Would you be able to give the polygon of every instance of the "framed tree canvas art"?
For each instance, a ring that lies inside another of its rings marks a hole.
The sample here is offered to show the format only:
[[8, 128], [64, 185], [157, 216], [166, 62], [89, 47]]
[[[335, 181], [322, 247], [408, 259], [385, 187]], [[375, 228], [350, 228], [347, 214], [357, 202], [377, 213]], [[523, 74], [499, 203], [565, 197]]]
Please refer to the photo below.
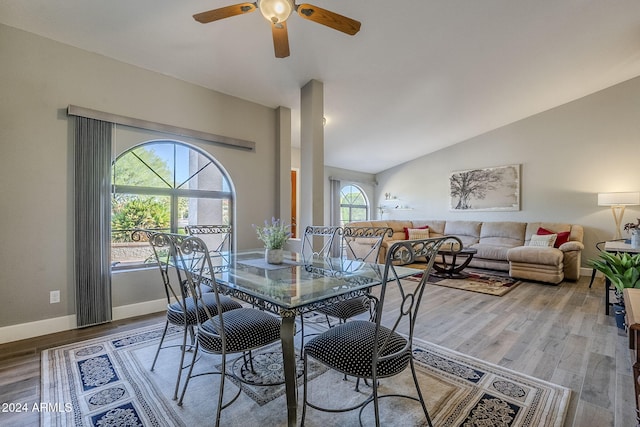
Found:
[[457, 171], [450, 173], [450, 210], [457, 211], [515, 211], [520, 210], [520, 165], [508, 165], [504, 166]]

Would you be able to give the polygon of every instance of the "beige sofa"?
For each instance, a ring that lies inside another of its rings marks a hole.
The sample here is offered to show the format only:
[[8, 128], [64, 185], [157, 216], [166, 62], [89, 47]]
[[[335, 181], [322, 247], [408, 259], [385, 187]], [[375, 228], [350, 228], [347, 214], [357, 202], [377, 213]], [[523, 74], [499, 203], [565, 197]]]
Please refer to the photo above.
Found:
[[[477, 252], [470, 263], [471, 267], [508, 271], [511, 277], [558, 284], [564, 279], [576, 280], [580, 277], [581, 254], [583, 248], [583, 226], [561, 223], [539, 222], [510, 222], [506, 221], [494, 222], [429, 220], [375, 220], [371, 221], [351, 223], [347, 226], [388, 227], [393, 230], [393, 237], [385, 237], [380, 252], [378, 262], [384, 262], [387, 248], [395, 241], [405, 239], [405, 228], [412, 229], [428, 226], [430, 238], [448, 235], [459, 237], [465, 247], [475, 248]], [[558, 247], [545, 247], [529, 246], [530, 239], [541, 227], [556, 233], [569, 232], [569, 240]], [[360, 243], [364, 252], [369, 242], [364, 240]]]

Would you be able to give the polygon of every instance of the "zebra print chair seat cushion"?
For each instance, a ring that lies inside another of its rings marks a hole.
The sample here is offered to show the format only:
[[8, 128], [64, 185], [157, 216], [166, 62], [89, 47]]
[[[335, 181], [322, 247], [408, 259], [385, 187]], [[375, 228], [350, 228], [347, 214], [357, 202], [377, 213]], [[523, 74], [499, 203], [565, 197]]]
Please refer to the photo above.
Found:
[[[184, 301], [186, 309], [186, 325], [196, 325], [198, 318], [203, 322], [208, 318], [204, 307], [205, 305], [213, 316], [217, 315], [219, 311], [216, 302], [215, 293], [203, 293], [199, 308], [196, 315], [196, 305], [192, 297], [187, 297]], [[179, 302], [175, 302], [167, 306], [167, 317], [169, 322], [176, 325], [181, 325], [185, 324], [185, 319], [182, 306]], [[236, 301], [228, 297], [220, 296], [220, 301], [223, 312], [242, 308], [242, 305]]]
[[[242, 308], [222, 313], [226, 336], [226, 353], [233, 353], [252, 350], [266, 345], [280, 339], [280, 320], [266, 312], [250, 308]], [[198, 331], [198, 340], [202, 349], [212, 353], [222, 353], [222, 342], [218, 332], [220, 325], [218, 316], [203, 322]]]
[[[372, 378], [372, 356], [374, 347], [376, 323], [371, 322], [354, 320], [335, 327], [315, 337], [305, 344], [304, 350], [307, 355], [344, 374], [362, 378]], [[411, 351], [408, 347], [406, 351], [393, 358], [378, 362], [377, 373], [378, 378], [393, 376], [403, 371], [407, 366], [411, 357]], [[381, 326], [379, 334], [379, 342], [383, 343], [389, 336], [389, 341], [385, 349], [379, 357], [399, 351], [407, 344], [407, 340], [402, 336]]]
[[363, 313], [368, 312], [371, 304], [371, 299], [365, 296], [363, 296], [341, 301], [339, 301], [325, 307], [320, 308], [317, 311], [323, 314], [328, 315], [343, 320], [349, 319]]

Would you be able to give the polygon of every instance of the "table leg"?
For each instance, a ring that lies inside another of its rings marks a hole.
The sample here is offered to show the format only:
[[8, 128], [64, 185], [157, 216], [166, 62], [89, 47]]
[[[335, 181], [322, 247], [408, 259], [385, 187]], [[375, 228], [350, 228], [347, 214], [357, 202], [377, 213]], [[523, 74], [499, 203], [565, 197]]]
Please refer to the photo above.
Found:
[[297, 389], [296, 360], [294, 343], [295, 321], [295, 316], [287, 316], [282, 318], [281, 329], [281, 339], [283, 358], [283, 364], [285, 383], [287, 406], [288, 426], [296, 426], [297, 420]]
[[633, 372], [634, 386], [636, 406], [636, 419], [637, 425], [640, 425], [640, 386], [638, 381], [640, 380], [640, 363], [637, 362], [633, 364]]
[[609, 279], [605, 277], [605, 314], [609, 316], [610, 298], [609, 296], [610, 292], [610, 281]]
[[463, 271], [469, 264], [473, 258], [473, 254], [469, 254], [463, 253], [464, 258], [463, 262], [457, 265], [456, 262], [458, 253], [454, 253], [450, 256], [452, 257], [450, 265], [447, 261], [444, 254], [442, 254], [442, 265], [439, 265], [436, 263], [433, 264], [433, 269], [436, 271], [431, 273], [433, 275], [438, 277], [451, 278], [456, 278], [458, 279], [468, 277], [468, 274], [464, 273]]

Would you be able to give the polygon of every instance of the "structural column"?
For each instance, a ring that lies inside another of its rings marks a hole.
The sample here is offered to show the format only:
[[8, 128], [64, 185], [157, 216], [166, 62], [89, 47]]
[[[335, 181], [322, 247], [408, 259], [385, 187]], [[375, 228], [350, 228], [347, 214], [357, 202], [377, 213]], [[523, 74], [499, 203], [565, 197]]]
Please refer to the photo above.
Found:
[[301, 200], [299, 230], [308, 225], [325, 225], [324, 212], [324, 137], [323, 120], [324, 112], [323, 83], [316, 80], [310, 80], [301, 90], [301, 157], [300, 196]]
[[276, 119], [277, 123], [276, 132], [276, 148], [277, 146], [276, 161], [277, 178], [276, 187], [276, 200], [278, 200], [277, 213], [277, 217], [282, 219], [286, 224], [291, 224], [291, 133], [291, 109], [281, 106], [276, 109]]

